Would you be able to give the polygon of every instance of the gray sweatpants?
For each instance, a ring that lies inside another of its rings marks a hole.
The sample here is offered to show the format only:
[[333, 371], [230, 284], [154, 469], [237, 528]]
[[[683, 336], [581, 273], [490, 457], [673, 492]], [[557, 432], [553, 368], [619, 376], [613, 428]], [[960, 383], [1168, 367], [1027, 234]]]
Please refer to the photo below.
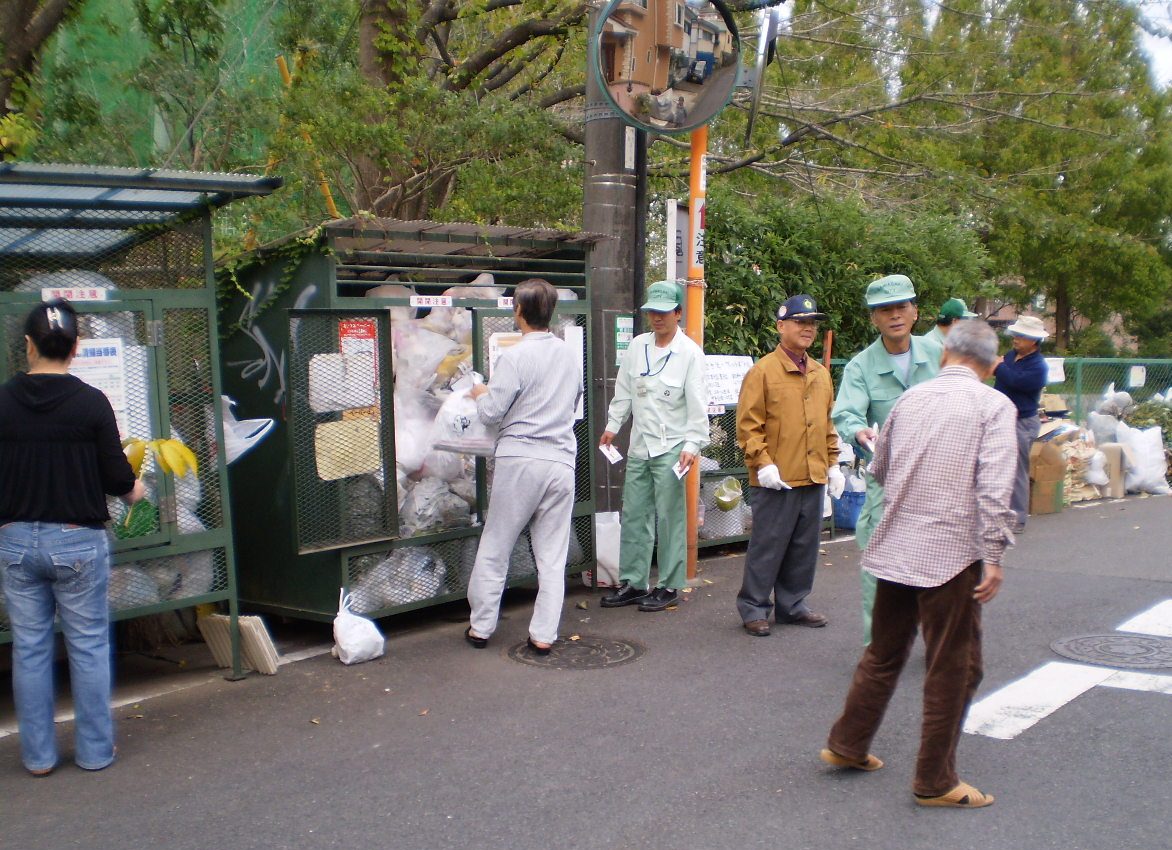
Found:
[[824, 485], [807, 485], [788, 490], [774, 490], [753, 486], [751, 493], [753, 525], [745, 561], [743, 584], [735, 602], [743, 622], [769, 618], [771, 610], [780, 624], [809, 611], [804, 601], [812, 589], [816, 569], [823, 509]]
[[472, 632], [487, 639], [495, 632], [511, 554], [518, 537], [528, 524], [538, 575], [539, 586], [528, 634], [535, 642], [552, 643], [556, 641], [564, 597], [564, 578], [574, 497], [574, 468], [563, 463], [518, 457], [502, 457], [496, 459], [489, 507], [468, 589]]
[[1016, 432], [1018, 447], [1018, 466], [1011, 498], [1011, 508], [1016, 514], [1018, 524], [1024, 526], [1028, 518], [1029, 504], [1029, 457], [1031, 445], [1038, 435], [1040, 428], [1039, 416], [1034, 416], [1017, 419]]

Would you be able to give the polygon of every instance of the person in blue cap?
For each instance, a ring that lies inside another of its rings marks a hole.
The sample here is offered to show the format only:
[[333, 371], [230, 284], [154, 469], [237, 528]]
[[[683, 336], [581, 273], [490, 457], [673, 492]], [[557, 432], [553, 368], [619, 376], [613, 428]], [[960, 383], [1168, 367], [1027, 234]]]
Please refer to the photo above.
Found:
[[[840, 436], [855, 446], [862, 458], [870, 459], [878, 432], [898, 399], [906, 389], [934, 377], [939, 370], [942, 353], [941, 346], [929, 338], [913, 335], [912, 331], [918, 318], [915, 288], [906, 275], [894, 274], [877, 279], [867, 286], [865, 298], [872, 322], [881, 334], [877, 340], [849, 361], [845, 368], [832, 414], [834, 424]], [[856, 527], [856, 541], [863, 550], [883, 515], [883, 489], [873, 478], [868, 475], [866, 496]], [[875, 577], [862, 571], [864, 643], [869, 643], [872, 610], [876, 585]]]
[[829, 417], [835, 398], [829, 370], [806, 353], [817, 336], [817, 322], [826, 318], [810, 295], [800, 294], [787, 299], [777, 310], [778, 346], [751, 368], [742, 381], [737, 408], [737, 440], [743, 451], [750, 478], [753, 525], [745, 561], [742, 586], [735, 602], [745, 630], [751, 636], [769, 636], [771, 614], [777, 623], [819, 627], [827, 625], [827, 617], [810, 609], [806, 601], [814, 582], [823, 512], [824, 487], [829, 486], [832, 496], [841, 496], [846, 481], [837, 464], [839, 438]]
[[[634, 338], [624, 353], [600, 446], [610, 445], [627, 418], [633, 419], [624, 481], [620, 539], [620, 588], [599, 602], [607, 608], [637, 604], [641, 612], [661, 611], [678, 605], [678, 593], [686, 584], [686, 508], [683, 476], [697, 460], [700, 449], [709, 443], [709, 429], [703, 350], [680, 330], [682, 289], [676, 282], [664, 280], [651, 284], [642, 310], [652, 330]], [[651, 555], [657, 539], [658, 585], [649, 591]]]

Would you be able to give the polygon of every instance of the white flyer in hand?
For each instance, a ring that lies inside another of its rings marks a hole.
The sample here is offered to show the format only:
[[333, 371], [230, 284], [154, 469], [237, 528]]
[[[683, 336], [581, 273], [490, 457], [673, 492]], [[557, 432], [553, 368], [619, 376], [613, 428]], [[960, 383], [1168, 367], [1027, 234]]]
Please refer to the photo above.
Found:
[[687, 474], [687, 471], [681, 469], [680, 465], [677, 461], [677, 464], [672, 467], [672, 469], [678, 479], [682, 480]]
[[600, 445], [599, 448], [600, 452], [606, 457], [609, 463], [615, 464], [621, 461], [623, 457], [619, 451], [612, 445], [608, 444], [609, 445]]

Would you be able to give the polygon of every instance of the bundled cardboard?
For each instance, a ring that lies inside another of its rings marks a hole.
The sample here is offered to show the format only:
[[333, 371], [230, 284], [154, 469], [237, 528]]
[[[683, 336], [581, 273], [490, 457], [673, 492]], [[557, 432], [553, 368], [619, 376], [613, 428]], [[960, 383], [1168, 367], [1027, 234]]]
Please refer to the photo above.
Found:
[[1124, 497], [1125, 493], [1124, 481], [1125, 459], [1125, 449], [1120, 443], [1105, 443], [1098, 446], [1105, 456], [1106, 460], [1106, 471], [1110, 481], [1103, 490], [1104, 497], [1115, 499]]
[[1030, 460], [1030, 496], [1029, 511], [1030, 515], [1056, 513], [1062, 510], [1064, 499], [1064, 483], [1066, 468], [1066, 460], [1060, 448], [1049, 442], [1036, 442], [1031, 445]]

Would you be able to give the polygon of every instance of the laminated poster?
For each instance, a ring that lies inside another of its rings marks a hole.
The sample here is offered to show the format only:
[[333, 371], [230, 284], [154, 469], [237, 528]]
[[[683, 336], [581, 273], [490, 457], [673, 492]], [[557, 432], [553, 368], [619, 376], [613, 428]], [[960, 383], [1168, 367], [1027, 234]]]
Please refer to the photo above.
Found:
[[127, 408], [127, 383], [123, 340], [118, 338], [79, 339], [76, 355], [68, 371], [76, 377], [103, 392], [109, 401], [114, 411], [120, 435], [124, 439], [130, 436]]

